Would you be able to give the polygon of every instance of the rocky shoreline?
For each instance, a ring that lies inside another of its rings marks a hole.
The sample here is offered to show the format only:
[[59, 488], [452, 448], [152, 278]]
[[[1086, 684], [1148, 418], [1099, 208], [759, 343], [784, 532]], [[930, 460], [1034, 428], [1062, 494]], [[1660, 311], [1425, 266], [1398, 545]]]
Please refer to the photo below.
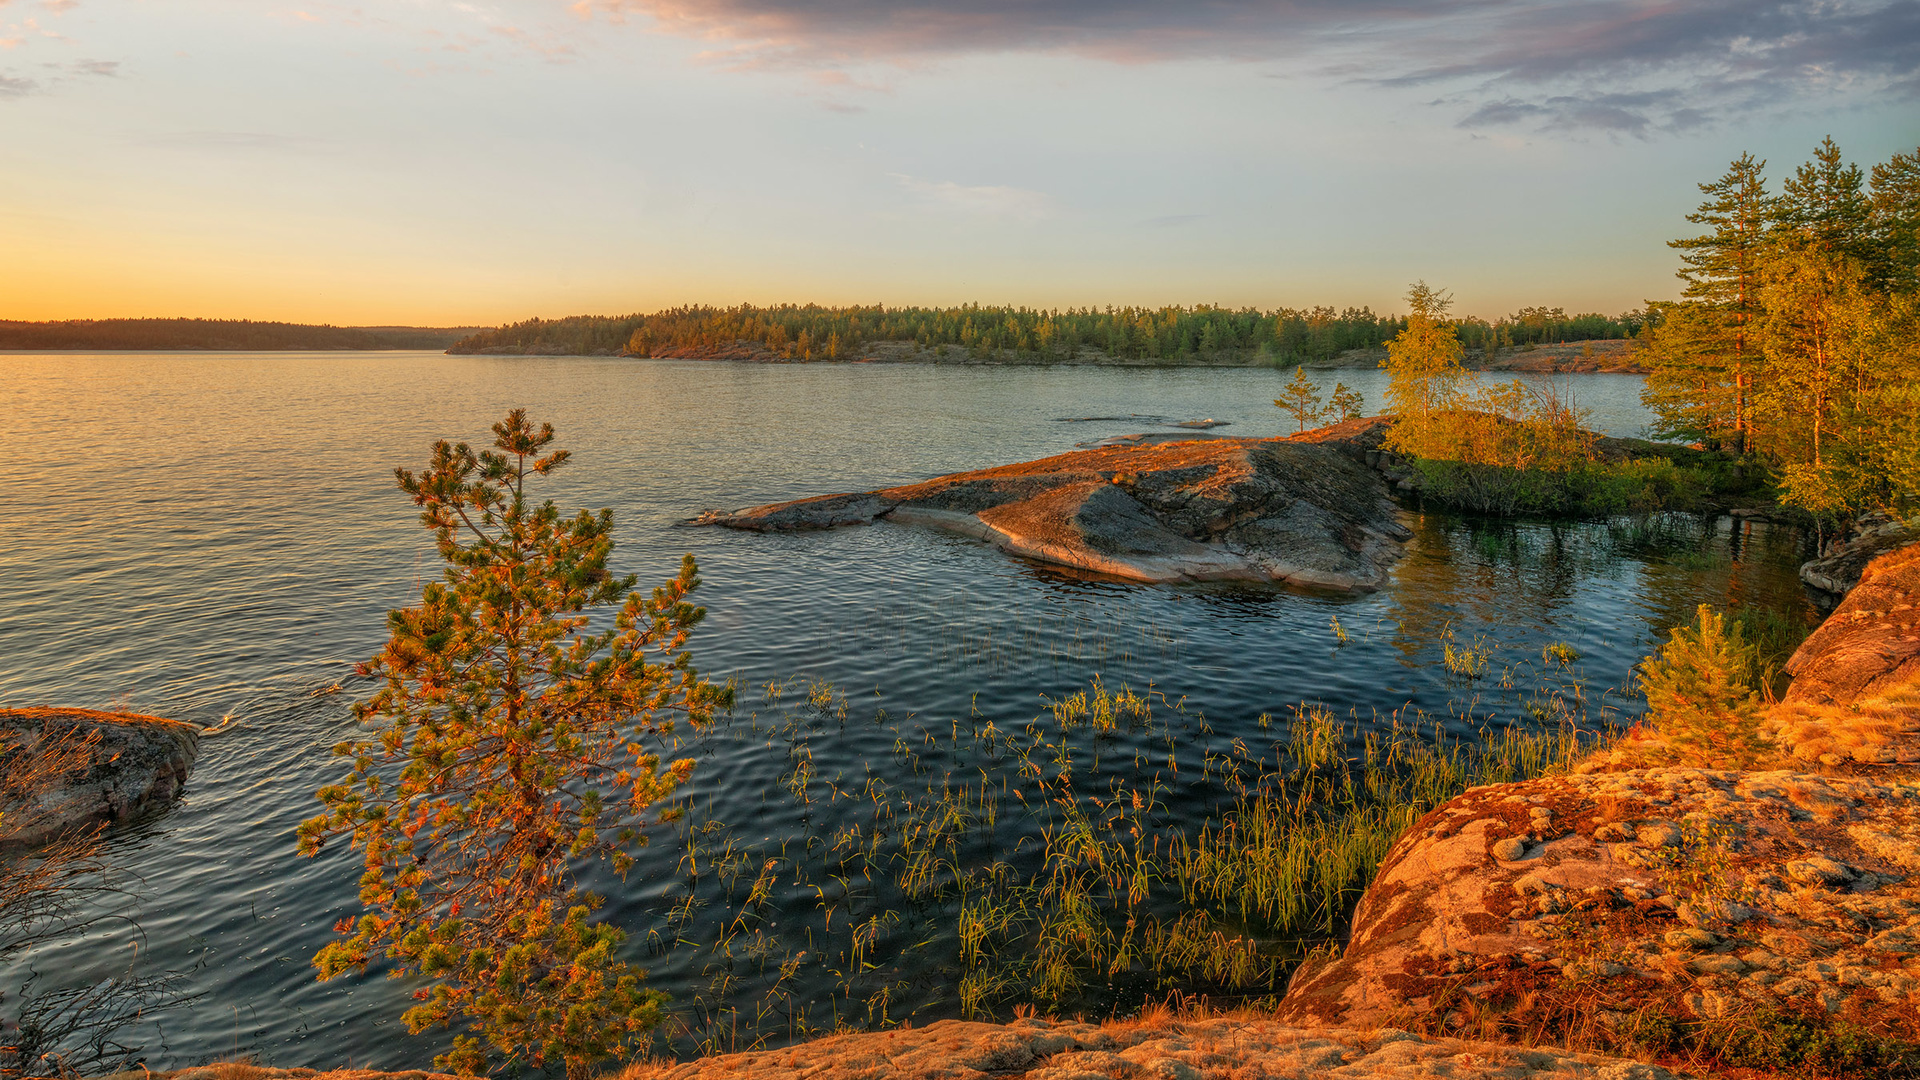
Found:
[[1398, 1029], [1303, 1029], [1251, 1015], [1176, 1017], [1163, 1010], [1138, 1019], [1104, 1024], [1026, 1018], [1004, 1025], [947, 1020], [921, 1027], [827, 1037], [784, 1049], [717, 1056], [686, 1063], [649, 1063], [627, 1068], [619, 1080], [1034, 1080], [1363, 1080], [1451, 1078], [1458, 1080], [1665, 1080], [1673, 1074], [1659, 1067], [1593, 1054], [1421, 1036]]
[[[1869, 1036], [1913, 1039], [1920, 1010], [1920, 544], [1877, 556], [1844, 602], [1788, 664], [1796, 679], [1779, 708], [1776, 738], [1797, 766], [1760, 771], [1644, 766], [1650, 748], [1633, 745], [1587, 760], [1573, 775], [1477, 788], [1433, 810], [1396, 844], [1360, 904], [1341, 955], [1297, 971], [1275, 1015], [1224, 1017], [1154, 1015], [1100, 1026], [1024, 1019], [1008, 1025], [941, 1023], [923, 1029], [838, 1036], [779, 1050], [629, 1068], [623, 1080], [717, 1080], [734, 1077], [1146, 1080], [1210, 1077], [1586, 1077], [1649, 1080], [1674, 1074], [1656, 1064], [1536, 1044], [1647, 1046], [1659, 1025], [1712, 1025], [1729, 1032], [1825, 1017]], [[1505, 1036], [1492, 1043], [1410, 1035], [1405, 1029]], [[1515, 1045], [1513, 1033], [1526, 1031], [1535, 1045]]]
[[[1836, 610], [1788, 662], [1793, 684], [1769, 716], [1779, 761], [1753, 770], [1663, 764], [1657, 737], [1642, 732], [1585, 761], [1570, 775], [1475, 788], [1430, 812], [1395, 844], [1359, 905], [1341, 953], [1298, 969], [1277, 1009], [1264, 1014], [1155, 1011], [1102, 1024], [1027, 1016], [1005, 1025], [956, 1021], [826, 1037], [780, 1049], [628, 1066], [618, 1080], [896, 1080], [1198, 1080], [1202, 1078], [1538, 1078], [1658, 1080], [1686, 1074], [1674, 1058], [1661, 1064], [1561, 1046], [1609, 1047], [1655, 1057], [1647, 1033], [1687, 1026], [1732, 1033], [1789, 1025], [1842, 1024], [1858, 1038], [1912, 1039], [1920, 1029], [1920, 543], [1890, 527], [1867, 530], [1861, 545], [1872, 547]], [[774, 531], [890, 521], [964, 531], [1048, 560], [1108, 558], [1131, 574], [1163, 557], [1190, 575], [1199, 557], [1189, 549], [1104, 551], [1100, 544], [1141, 533], [1246, 558], [1247, 526], [1273, 532], [1272, 518], [1309, 523], [1345, 566], [1391, 567], [1389, 480], [1402, 463], [1380, 447], [1384, 424], [1375, 418], [1281, 440], [1210, 438], [1111, 446], [875, 492], [827, 496], [695, 519], [695, 523]], [[58, 802], [85, 812], [69, 821], [123, 821], [176, 797], [197, 749], [197, 728], [147, 716], [43, 709], [0, 711], [15, 732], [85, 731], [98, 752]], [[320, 1072], [229, 1064], [155, 1075], [187, 1080], [446, 1080], [432, 1073]], [[1358, 491], [1368, 500], [1352, 527], [1375, 529], [1356, 548], [1332, 524]], [[1303, 478], [1332, 472], [1341, 482], [1317, 489]]]
[[710, 510], [682, 524], [768, 532], [815, 530], [888, 521], [960, 533], [1037, 561], [1143, 582], [1224, 581], [1270, 582], [1344, 591], [1378, 589], [1412, 537], [1378, 469], [1386, 421], [1376, 418], [1349, 422], [1292, 439], [1245, 439], [1173, 435], [1141, 437], [1025, 463], [944, 476], [921, 483], [861, 493], [842, 493], [730, 511]]

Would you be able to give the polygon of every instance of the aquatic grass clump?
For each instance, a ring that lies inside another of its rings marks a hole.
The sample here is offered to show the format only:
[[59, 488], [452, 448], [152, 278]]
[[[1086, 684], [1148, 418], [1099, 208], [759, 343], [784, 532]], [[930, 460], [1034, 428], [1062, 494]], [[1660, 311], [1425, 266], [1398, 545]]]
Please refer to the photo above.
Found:
[[1473, 786], [1564, 773], [1582, 752], [1581, 739], [1571, 726], [1544, 733], [1482, 730], [1473, 744], [1452, 738], [1437, 724], [1425, 733], [1395, 716], [1386, 730], [1360, 736], [1362, 754], [1356, 759], [1331, 758], [1328, 747], [1353, 745], [1359, 724], [1337, 722], [1323, 707], [1303, 706], [1296, 714], [1293, 737], [1282, 760], [1238, 793], [1218, 823], [1203, 827], [1195, 838], [1175, 840], [1177, 854], [1169, 866], [1186, 903], [1234, 915], [1241, 922], [1299, 942], [1336, 935], [1392, 845], [1426, 812]]
[[1086, 723], [1097, 732], [1111, 732], [1124, 722], [1130, 724], [1143, 723], [1151, 719], [1151, 708], [1147, 700], [1124, 686], [1116, 693], [1103, 686], [1100, 676], [1095, 675], [1089, 690], [1078, 691], [1072, 695], [1058, 700], [1046, 699], [1056, 722], [1064, 731]]
[[1459, 644], [1450, 626], [1441, 635], [1443, 650], [1443, 663], [1447, 671], [1456, 677], [1473, 680], [1479, 679], [1484, 676], [1492, 655], [1492, 648], [1483, 636], [1477, 636], [1471, 645]]
[[[823, 686], [767, 687], [772, 716], [751, 718], [746, 732], [785, 752], [786, 767], [770, 797], [813, 826], [786, 840], [755, 837], [715, 821], [684, 820], [681, 883], [646, 939], [655, 955], [698, 955], [706, 984], [673, 1015], [683, 1049], [725, 1052], [850, 1027], [881, 1027], [927, 1014], [989, 1019], [1025, 1005], [1098, 1013], [1178, 990], [1230, 1003], [1275, 1000], [1297, 962], [1337, 937], [1392, 844], [1426, 811], [1476, 784], [1514, 781], [1566, 769], [1582, 741], [1570, 721], [1546, 733], [1473, 722], [1472, 714], [1339, 717], [1320, 704], [1262, 717], [1241, 739], [1218, 736], [1206, 718], [1152, 690], [1142, 694], [1095, 679], [1023, 725], [1003, 727], [977, 713], [937, 726], [875, 714], [882, 744], [892, 743], [897, 770], [850, 778], [821, 771], [813, 744], [849, 730], [847, 699]], [[1254, 730], [1271, 740], [1264, 751], [1247, 744]]]
[[1581, 659], [1581, 655], [1575, 647], [1565, 641], [1554, 641], [1542, 647], [1542, 663], [1556, 664], [1563, 666], [1569, 666]]
[[1748, 682], [1770, 695], [1782, 680], [1785, 665], [1812, 630], [1803, 615], [1794, 615], [1771, 608], [1739, 607], [1728, 612], [1727, 617], [1732, 628], [1736, 629], [1750, 648], [1747, 675]]

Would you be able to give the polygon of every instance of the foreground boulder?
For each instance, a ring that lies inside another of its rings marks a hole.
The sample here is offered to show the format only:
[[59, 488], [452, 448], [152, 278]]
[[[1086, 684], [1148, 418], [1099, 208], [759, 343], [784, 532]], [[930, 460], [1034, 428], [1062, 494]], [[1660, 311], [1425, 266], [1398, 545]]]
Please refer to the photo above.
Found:
[[197, 754], [200, 730], [194, 725], [145, 715], [70, 708], [0, 709], [0, 849], [35, 846], [89, 825], [124, 822], [165, 807], [179, 796]]
[[1275, 1080], [1422, 1078], [1591, 1078], [1595, 1080], [1663, 1080], [1672, 1074], [1657, 1067], [1571, 1051], [1522, 1049], [1441, 1038], [1425, 1038], [1397, 1030], [1302, 1030], [1267, 1020], [1230, 1017], [1176, 1020], [1162, 1016], [1099, 1026], [1028, 1018], [1003, 1025], [944, 1020], [922, 1028], [833, 1036], [783, 1049], [711, 1057], [683, 1064], [662, 1063], [628, 1068], [621, 1080], [801, 1080], [989, 1080], [1199, 1080], [1212, 1077]]
[[1491, 1012], [1552, 1039], [1592, 1022], [1628, 1041], [1652, 1018], [1715, 1022], [1768, 1009], [1836, 1013], [1871, 1029], [1903, 1029], [1920, 999], [1920, 792], [1907, 784], [1793, 773], [1666, 769], [1591, 774], [1477, 788], [1426, 815], [1391, 851], [1355, 914], [1349, 944], [1338, 961], [1297, 974], [1281, 1006], [1280, 1019], [1304, 1025], [1446, 1024]]
[[1920, 680], [1920, 537], [1907, 539], [1906, 544], [1880, 554], [1858, 570], [1844, 601], [1792, 656], [1784, 668], [1794, 679], [1783, 698], [1785, 702], [1843, 706]]
[[1411, 536], [1379, 475], [1366, 464], [1364, 443], [1321, 436], [1314, 440], [1220, 438], [1101, 446], [1026, 463], [945, 476], [921, 483], [863, 493], [830, 495], [728, 512], [710, 511], [686, 523], [771, 532], [830, 528], [885, 520], [958, 532], [1040, 561], [1146, 582], [1238, 580], [1287, 583], [1340, 590], [1378, 589]]
[[[1875, 559], [1845, 602], [1793, 657], [1794, 686], [1770, 715], [1779, 753], [1796, 767], [1767, 772], [1648, 766], [1629, 742], [1568, 776], [1477, 788], [1433, 810], [1395, 844], [1356, 911], [1348, 944], [1338, 960], [1297, 972], [1278, 1015], [1292, 1023], [1356, 1026], [1399, 1023], [1430, 1029], [1489, 1023], [1551, 1039], [1577, 1033], [1635, 1043], [1674, 1025], [1752, 1025], [1757, 1017], [1831, 1017], [1855, 1031], [1912, 1042], [1920, 1006], [1920, 777], [1911, 763], [1920, 717], [1920, 630], [1913, 601], [1920, 582], [1920, 547]], [[1823, 764], [1846, 775], [1811, 773]]]

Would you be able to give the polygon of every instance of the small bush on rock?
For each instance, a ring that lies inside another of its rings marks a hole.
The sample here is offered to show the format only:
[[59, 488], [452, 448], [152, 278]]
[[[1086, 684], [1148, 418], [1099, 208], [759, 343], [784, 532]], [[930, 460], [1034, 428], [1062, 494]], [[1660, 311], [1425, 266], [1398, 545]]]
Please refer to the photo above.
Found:
[[1772, 749], [1760, 733], [1765, 704], [1750, 680], [1755, 664], [1752, 646], [1745, 641], [1738, 623], [1729, 627], [1725, 618], [1703, 603], [1693, 626], [1673, 628], [1669, 642], [1642, 666], [1640, 681], [1648, 702], [1647, 722], [1675, 760], [1685, 765], [1726, 768], [1747, 768], [1771, 756]]

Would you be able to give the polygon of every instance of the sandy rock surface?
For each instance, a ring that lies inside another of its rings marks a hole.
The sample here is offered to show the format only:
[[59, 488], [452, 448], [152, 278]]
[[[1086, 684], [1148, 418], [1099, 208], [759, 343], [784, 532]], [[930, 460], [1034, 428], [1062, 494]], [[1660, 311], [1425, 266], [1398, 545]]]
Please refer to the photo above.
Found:
[[1096, 447], [1031, 462], [945, 476], [923, 483], [865, 493], [832, 495], [729, 512], [710, 511], [686, 523], [773, 532], [827, 528], [886, 520], [962, 533], [1039, 561], [1135, 580], [1158, 582], [1214, 580], [1272, 581], [1341, 590], [1373, 589], [1382, 584], [1410, 536], [1380, 477], [1367, 463], [1367, 438], [1376, 449], [1382, 420], [1353, 422], [1303, 440], [1210, 438]]
[[24, 755], [30, 761], [58, 756], [59, 766], [25, 790], [14, 793], [0, 814], [0, 848], [38, 845], [81, 825], [127, 821], [167, 806], [179, 795], [198, 752], [199, 727], [146, 715], [63, 708], [0, 709], [0, 752]]
[[622, 1080], [801, 1080], [1118, 1080], [1309, 1080], [1323, 1077], [1374, 1080], [1427, 1078], [1592, 1078], [1596, 1080], [1662, 1080], [1674, 1074], [1652, 1065], [1566, 1051], [1525, 1049], [1419, 1036], [1396, 1030], [1300, 1030], [1273, 1021], [1229, 1018], [1094, 1025], [1028, 1018], [1005, 1025], [944, 1021], [921, 1028], [829, 1037], [779, 1050], [737, 1054], [629, 1070]]

